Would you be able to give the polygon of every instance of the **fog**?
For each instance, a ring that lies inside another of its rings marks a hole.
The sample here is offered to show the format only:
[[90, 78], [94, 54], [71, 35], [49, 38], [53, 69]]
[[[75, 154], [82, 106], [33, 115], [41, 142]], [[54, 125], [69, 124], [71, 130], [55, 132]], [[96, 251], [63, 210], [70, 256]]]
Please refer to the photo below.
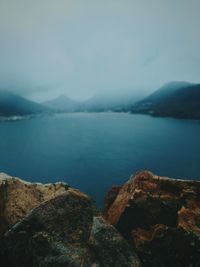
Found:
[[200, 18], [199, 14], [200, 6], [200, 0], [111, 0], [15, 0], [0, 0], [0, 88], [16, 92], [28, 98], [40, 101], [44, 101], [63, 94], [78, 100], [82, 100], [103, 92], [123, 93], [130, 92], [151, 92], [167, 82], [176, 80], [196, 82], [200, 82], [200, 55], [199, 51], [200, 43]]

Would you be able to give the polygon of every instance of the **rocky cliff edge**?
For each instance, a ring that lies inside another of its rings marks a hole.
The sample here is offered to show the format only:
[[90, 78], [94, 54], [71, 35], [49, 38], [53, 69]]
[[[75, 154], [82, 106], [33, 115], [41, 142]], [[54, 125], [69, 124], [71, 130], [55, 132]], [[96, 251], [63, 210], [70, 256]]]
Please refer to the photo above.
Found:
[[118, 267], [200, 267], [200, 182], [173, 179], [159, 176], [147, 171], [142, 171], [133, 176], [123, 186], [114, 186], [107, 194], [105, 200], [105, 210], [103, 216], [98, 212], [92, 199], [88, 196], [64, 183], [47, 184], [29, 183], [18, 178], [12, 177], [5, 174], [0, 174], [0, 266], [7, 267]]

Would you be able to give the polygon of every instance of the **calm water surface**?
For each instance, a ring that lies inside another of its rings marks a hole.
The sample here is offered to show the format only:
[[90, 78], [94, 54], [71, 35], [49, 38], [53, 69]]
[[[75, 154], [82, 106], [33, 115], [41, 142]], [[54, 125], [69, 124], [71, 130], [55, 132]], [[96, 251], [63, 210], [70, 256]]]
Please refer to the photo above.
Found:
[[0, 171], [32, 181], [45, 182], [66, 181], [72, 186], [78, 188], [94, 197], [98, 205], [101, 205], [104, 194], [113, 184], [121, 184], [128, 179], [131, 174], [139, 170], [146, 169], [153, 171], [157, 174], [179, 178], [185, 178], [196, 179], [200, 178], [200, 122], [196, 121], [192, 121], [163, 118], [155, 118], [143, 115], [135, 115], [119, 113], [102, 113], [96, 114], [79, 113], [75, 114], [58, 115], [51, 117], [44, 117], [13, 122], [0, 122]]

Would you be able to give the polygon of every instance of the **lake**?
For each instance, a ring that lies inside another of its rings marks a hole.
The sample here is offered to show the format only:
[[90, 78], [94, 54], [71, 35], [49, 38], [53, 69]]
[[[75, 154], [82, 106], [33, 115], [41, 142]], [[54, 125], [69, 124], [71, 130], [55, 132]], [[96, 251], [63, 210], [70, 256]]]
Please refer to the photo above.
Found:
[[75, 113], [73, 114], [67, 114], [36, 118], [11, 122], [0, 122], [0, 171], [31, 181], [38, 182], [47, 182], [64, 181], [77, 188], [91, 195], [96, 201], [99, 207], [101, 206], [103, 198], [107, 190], [114, 184], [122, 184], [129, 178], [131, 174], [139, 170], [147, 169], [159, 175], [181, 178], [200, 179], [200, 121], [179, 120], [167, 118], [155, 118], [143, 115], [135, 115], [123, 113]]

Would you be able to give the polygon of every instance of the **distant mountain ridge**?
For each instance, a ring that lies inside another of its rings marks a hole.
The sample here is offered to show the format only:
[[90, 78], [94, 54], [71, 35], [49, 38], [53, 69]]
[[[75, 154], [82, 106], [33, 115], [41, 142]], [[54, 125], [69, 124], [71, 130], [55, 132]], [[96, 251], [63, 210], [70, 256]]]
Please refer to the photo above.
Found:
[[137, 96], [129, 95], [121, 93], [115, 93], [105, 94], [103, 93], [95, 96], [87, 100], [81, 102], [71, 99], [64, 95], [60, 95], [60, 96], [52, 100], [47, 101], [40, 104], [30, 100], [26, 99], [23, 97], [15, 94], [6, 90], [0, 90], [0, 117], [24, 116], [45, 113], [43, 114], [52, 113], [75, 112], [95, 112], [120, 111], [128, 111], [134, 102], [135, 103], [139, 98]]
[[100, 94], [93, 97], [83, 102], [81, 106], [81, 109], [87, 111], [96, 112], [113, 111], [117, 112], [128, 111], [133, 104], [134, 103], [138, 101], [138, 100], [142, 98], [136, 94], [130, 93], [126, 93], [120, 92], [122, 93], [112, 94]]
[[34, 114], [38, 114], [46, 112], [49, 112], [50, 110], [42, 105], [32, 101], [26, 99], [20, 96], [10, 92], [6, 90], [0, 90], [0, 116], [10, 117], [11, 116], [22, 116]]
[[171, 82], [164, 84], [164, 85], [153, 93], [148, 96], [143, 100], [141, 101], [145, 101], [146, 98], [148, 101], [152, 101], [154, 102], [158, 101], [162, 98], [164, 97], [168, 97], [171, 94], [180, 89], [191, 86], [194, 84], [187, 82]]
[[28, 115], [69, 112], [105, 112], [109, 111], [120, 112], [127, 112], [145, 114], [149, 114], [154, 116], [170, 117], [192, 119], [200, 119], [200, 84], [194, 84], [186, 82], [169, 82], [153, 93], [141, 100], [141, 96], [132, 93], [128, 94], [122, 91], [118, 92], [102, 93], [91, 98], [85, 101], [80, 102], [69, 98], [65, 95], [61, 95], [54, 99], [40, 104], [5, 90], [0, 90], [0, 117], [24, 116]]
[[196, 119], [200, 119], [200, 84], [195, 84], [183, 82], [173, 82], [165, 85], [149, 96], [138, 102], [131, 108], [131, 113], [138, 113], [149, 114], [155, 116], [173, 117], [177, 118]]
[[87, 100], [83, 101], [76, 101], [64, 95], [61, 95], [58, 97], [49, 101], [43, 102], [42, 104], [59, 112], [95, 112], [120, 111], [118, 112], [124, 111], [128, 111], [134, 103], [140, 99], [142, 98], [137, 95], [138, 94], [128, 93], [117, 93], [112, 92], [108, 93], [101, 93], [94, 96]]
[[68, 96], [62, 95], [61, 95], [56, 98], [52, 100], [47, 101], [42, 103], [43, 105], [53, 109], [59, 112], [74, 112], [79, 110], [80, 104], [79, 102], [67, 97]]

